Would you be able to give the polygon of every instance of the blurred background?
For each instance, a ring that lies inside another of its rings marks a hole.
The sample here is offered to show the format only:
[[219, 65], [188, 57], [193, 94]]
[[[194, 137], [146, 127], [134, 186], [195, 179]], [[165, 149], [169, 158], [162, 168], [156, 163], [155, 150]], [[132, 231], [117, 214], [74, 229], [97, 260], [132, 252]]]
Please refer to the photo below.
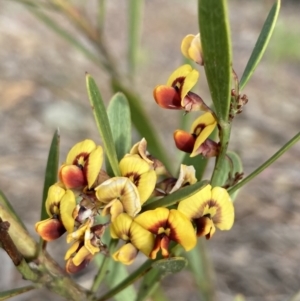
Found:
[[[34, 223], [39, 220], [43, 181], [48, 151], [54, 131], [58, 126], [61, 134], [61, 162], [69, 149], [78, 141], [89, 138], [100, 142], [85, 88], [85, 71], [89, 72], [95, 79], [107, 104], [112, 94], [107, 73], [41, 22], [22, 4], [17, 1], [0, 1], [0, 186], [35, 238]], [[227, 232], [217, 232], [207, 244], [215, 270], [215, 282], [218, 300], [233, 300], [237, 294], [243, 294], [248, 301], [259, 301], [300, 300], [292, 298], [300, 289], [300, 144], [297, 144], [275, 163], [242, 189], [235, 203], [236, 219], [233, 229]], [[246, 176], [266, 160], [299, 131], [300, 125], [300, 2], [283, 0], [278, 22], [269, 46], [258, 68], [243, 92], [250, 98], [242, 114], [235, 118], [229, 149], [237, 152], [242, 159]], [[187, 33], [197, 34], [197, 1], [163, 0], [146, 0], [144, 4], [137, 66], [134, 81], [127, 75], [129, 85], [141, 96], [145, 110], [150, 116], [158, 136], [170, 153], [176, 166], [179, 152], [175, 149], [171, 134], [179, 127], [179, 118], [182, 112], [163, 110], [157, 106], [152, 96], [154, 85], [165, 83], [172, 72], [183, 63], [180, 47], [181, 40]], [[241, 76], [273, 1], [247, 1], [229, 0], [229, 9], [233, 51], [233, 65], [237, 74]], [[106, 1], [105, 10], [104, 37], [110, 54], [119, 70], [125, 74], [127, 70], [128, 20], [128, 0]], [[199, 300], [196, 285], [187, 271], [164, 279], [163, 284], [167, 296], [174, 300]], [[9, 289], [25, 284], [6, 254], [0, 249], [0, 290]], [[71, 23], [58, 12], [53, 11], [51, 15], [57, 24], [67, 29], [93, 52], [93, 47], [85, 37], [72, 27]], [[51, 293], [40, 289], [11, 300], [62, 300]], [[66, 249], [64, 237], [57, 242], [51, 243], [49, 251], [63, 267], [63, 255]], [[88, 15], [92, 23], [96, 23], [97, 14], [95, 1], [73, 2]], [[211, 103], [203, 68], [199, 68], [201, 76], [196, 90], [206, 102]], [[81, 284], [88, 287], [95, 271], [92, 264], [86, 273], [75, 277]], [[135, 134], [134, 143], [140, 138]]]

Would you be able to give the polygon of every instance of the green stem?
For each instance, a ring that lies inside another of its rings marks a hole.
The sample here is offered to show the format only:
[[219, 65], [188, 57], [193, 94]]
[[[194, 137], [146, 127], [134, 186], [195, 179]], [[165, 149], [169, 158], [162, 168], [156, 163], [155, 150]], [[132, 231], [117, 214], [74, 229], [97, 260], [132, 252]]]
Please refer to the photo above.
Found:
[[131, 80], [134, 76], [136, 70], [138, 50], [139, 46], [139, 41], [141, 28], [142, 14], [143, 4], [143, 0], [130, 0], [129, 3], [129, 9], [128, 20], [129, 24], [128, 33], [128, 72], [131, 78]]
[[94, 280], [93, 284], [91, 288], [91, 292], [95, 293], [99, 287], [103, 280], [106, 274], [109, 262], [109, 257], [105, 257], [102, 262], [101, 267], [100, 265], [99, 271]]
[[255, 170], [249, 175], [240, 182], [228, 190], [229, 193], [232, 194], [255, 177], [270, 165], [274, 162], [295, 144], [299, 141], [300, 137], [300, 132], [299, 132], [280, 149], [270, 158], [268, 160]]
[[[97, 275], [94, 280], [93, 284], [91, 288], [91, 292], [95, 293], [102, 282], [105, 276], [108, 269], [109, 262], [109, 258], [110, 259], [112, 258], [107, 256], [105, 257], [104, 257], [100, 267]], [[117, 245], [118, 241], [119, 240], [110, 240], [109, 245], [109, 254], [113, 253]]]
[[231, 129], [231, 124], [227, 122], [222, 122], [224, 123], [220, 123], [220, 151], [218, 156], [217, 156], [215, 165], [211, 181], [211, 185], [214, 187], [215, 186], [220, 186], [222, 185], [221, 180], [222, 182], [222, 168], [223, 162], [225, 159], [230, 137]]
[[151, 267], [153, 263], [153, 260], [147, 260], [145, 263], [127, 278], [119, 284], [114, 288], [98, 299], [96, 300], [99, 301], [104, 301], [109, 299], [117, 294], [126, 288], [144, 275], [151, 270]]

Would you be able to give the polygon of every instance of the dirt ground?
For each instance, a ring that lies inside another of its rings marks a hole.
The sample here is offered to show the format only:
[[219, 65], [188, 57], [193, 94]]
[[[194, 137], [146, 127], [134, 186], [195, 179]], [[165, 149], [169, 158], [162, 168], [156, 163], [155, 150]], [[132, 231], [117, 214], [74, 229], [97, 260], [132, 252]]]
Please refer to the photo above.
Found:
[[[87, 98], [85, 87], [85, 71], [89, 72], [96, 79], [104, 98], [108, 101], [112, 95], [109, 89], [106, 74], [30, 14], [20, 3], [8, 1], [0, 1], [0, 186], [35, 238], [34, 224], [39, 218], [44, 173], [48, 150], [54, 130], [59, 126], [61, 134], [61, 161], [73, 144], [85, 138], [99, 139]], [[235, 202], [236, 218], [233, 230], [226, 232], [218, 232], [207, 244], [215, 269], [217, 300], [230, 301], [238, 294], [243, 294], [247, 301], [279, 301], [288, 300], [300, 290], [300, 144], [297, 144], [274, 164], [243, 188]], [[242, 113], [234, 122], [232, 137], [229, 148], [241, 154], [246, 176], [266, 160], [300, 130], [300, 37], [299, 4], [283, 1], [279, 21], [270, 45], [260, 65], [244, 91], [249, 96], [249, 102]], [[142, 41], [136, 80], [133, 87], [142, 95], [146, 111], [150, 114], [157, 133], [167, 148], [173, 147], [172, 134], [178, 127], [178, 113], [161, 109], [155, 103], [151, 95], [154, 85], [165, 83], [170, 73], [183, 62], [179, 47], [182, 37], [189, 33], [197, 33], [196, 1], [162, 0], [145, 1], [145, 10], [143, 18]], [[240, 77], [273, 1], [231, 1], [229, 6], [233, 45], [233, 66]], [[114, 58], [122, 70], [126, 70], [126, 18], [127, 0], [107, 1], [106, 38]], [[186, 271], [163, 280], [166, 295], [173, 301], [198, 300], [195, 284]], [[0, 249], [0, 291], [25, 284], [4, 252]], [[63, 300], [41, 289], [11, 300]], [[63, 266], [63, 254], [66, 248], [62, 240], [51, 244], [50, 251]], [[200, 69], [201, 77], [198, 90], [203, 99], [210, 100], [203, 69]], [[77, 280], [88, 287], [93, 276], [79, 275]], [[57, 23], [70, 27], [67, 21], [57, 16]], [[93, 14], [93, 2], [89, 2], [87, 13]], [[178, 153], [174, 151], [169, 154], [175, 158]], [[91, 266], [88, 271], [93, 274], [94, 270]]]

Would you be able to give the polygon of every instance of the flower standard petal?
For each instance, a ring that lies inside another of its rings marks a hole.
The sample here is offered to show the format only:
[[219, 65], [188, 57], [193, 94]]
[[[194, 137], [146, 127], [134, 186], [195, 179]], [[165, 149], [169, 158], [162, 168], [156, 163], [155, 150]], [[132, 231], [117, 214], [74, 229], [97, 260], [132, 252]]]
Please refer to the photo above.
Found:
[[198, 64], [203, 65], [203, 60], [202, 49], [200, 40], [200, 36], [199, 34], [195, 35], [189, 34], [183, 40], [181, 44], [181, 51], [184, 56], [192, 60]]
[[213, 115], [209, 112], [207, 112], [196, 119], [193, 123], [191, 127], [191, 131], [194, 136], [197, 137], [195, 143], [193, 150], [193, 151], [197, 150], [200, 146], [209, 136], [212, 133], [215, 128], [217, 124], [216, 120]]
[[185, 64], [176, 69], [170, 76], [167, 82], [167, 86], [171, 87], [175, 87], [177, 82], [180, 80], [178, 79], [183, 79], [193, 70], [191, 66], [189, 64]]
[[181, 95], [181, 105], [184, 106], [184, 99], [185, 97], [188, 93], [195, 85], [197, 82], [199, 77], [199, 73], [197, 70], [193, 69], [186, 77], [182, 85], [181, 90], [180, 97]]
[[138, 155], [127, 155], [121, 160], [119, 164], [122, 176], [129, 178], [133, 182], [137, 188], [139, 193], [140, 199], [142, 205], [150, 196], [154, 190], [157, 178], [155, 171], [152, 168], [152, 164], [150, 164]]
[[69, 152], [66, 159], [66, 164], [71, 165], [78, 165], [78, 158], [81, 157], [86, 158], [96, 147], [96, 146], [95, 142], [89, 139], [87, 139], [74, 145]]
[[185, 199], [180, 202], [179, 203], [178, 207], [178, 211], [182, 212], [183, 214], [187, 216], [190, 220], [198, 218], [202, 216], [204, 211], [203, 205], [206, 201], [211, 199], [211, 185], [207, 185], [197, 193], [196, 193], [190, 197]]
[[169, 214], [168, 223], [171, 229], [169, 237], [172, 240], [182, 245], [185, 250], [188, 251], [195, 247], [197, 240], [194, 228], [192, 224], [188, 218], [182, 213], [176, 209], [172, 209]]
[[234, 222], [234, 207], [229, 195], [226, 189], [219, 187], [214, 187], [212, 190], [212, 200], [216, 201], [219, 207], [215, 215], [216, 216], [212, 216], [212, 219], [216, 227], [217, 227], [221, 230], [230, 230]]
[[72, 215], [74, 208], [75, 210], [76, 204], [75, 196], [72, 190], [67, 190], [61, 201], [60, 208], [60, 215], [62, 222], [68, 233], [69, 233], [73, 232], [74, 226], [75, 221]]
[[192, 42], [195, 36], [191, 34], [190, 34], [186, 36], [185, 36], [183, 40], [182, 39], [181, 47], [181, 51], [183, 55], [187, 58], [190, 58], [189, 53], [189, 49]]
[[141, 226], [149, 231], [154, 234], [160, 234], [160, 230], [165, 228], [168, 219], [169, 213], [169, 209], [162, 207], [160, 207], [153, 210], [146, 211], [135, 218], [134, 221], [141, 225]]
[[100, 172], [102, 166], [103, 160], [103, 150], [101, 146], [99, 146], [91, 152], [85, 163], [84, 168], [83, 170], [87, 180], [88, 186], [88, 188], [91, 188], [95, 182]]
[[58, 184], [54, 184], [49, 187], [47, 198], [45, 204], [46, 210], [48, 214], [50, 217], [54, 215], [52, 214], [59, 214], [59, 210], [60, 202], [62, 198], [65, 193], [65, 189], [64, 189]]

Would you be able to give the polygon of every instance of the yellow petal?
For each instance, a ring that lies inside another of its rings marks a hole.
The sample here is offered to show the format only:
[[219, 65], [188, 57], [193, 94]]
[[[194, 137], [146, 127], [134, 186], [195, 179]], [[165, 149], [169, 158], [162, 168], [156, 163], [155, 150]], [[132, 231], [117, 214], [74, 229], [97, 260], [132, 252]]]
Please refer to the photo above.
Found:
[[68, 233], [69, 233], [73, 232], [74, 228], [74, 223], [75, 223], [74, 219], [72, 215], [74, 208], [75, 210], [76, 204], [75, 196], [72, 190], [67, 190], [61, 201], [60, 208], [60, 215], [62, 222]]
[[192, 224], [188, 218], [182, 213], [177, 210], [173, 209], [170, 212], [168, 220], [171, 230], [171, 232], [169, 236], [170, 239], [177, 242], [182, 245], [185, 250], [188, 251], [195, 247], [197, 240], [194, 228]]
[[183, 83], [183, 85], [181, 89], [181, 105], [184, 106], [184, 101], [183, 101], [188, 92], [194, 87], [197, 82], [199, 77], [199, 73], [197, 70], [193, 69], [186, 77]]
[[99, 201], [104, 203], [108, 203], [113, 200], [118, 199], [120, 200], [124, 208], [124, 211], [128, 213], [129, 215], [134, 216], [141, 210], [141, 206], [140, 199], [138, 191], [136, 187], [128, 178], [124, 177], [114, 177], [102, 183], [102, 184], [95, 188], [96, 192], [96, 196]]
[[166, 226], [169, 214], [169, 209], [163, 207], [159, 207], [154, 210], [150, 210], [143, 213], [136, 217], [134, 220], [136, 222], [144, 228], [154, 234], [158, 234], [160, 228], [164, 228]]
[[128, 244], [123, 245], [119, 250], [115, 252], [112, 256], [115, 261], [119, 261], [122, 263], [126, 265], [128, 265], [132, 264], [136, 257], [138, 253], [138, 250], [130, 243], [126, 243]]
[[191, 34], [187, 35], [182, 41], [181, 46], [181, 51], [183, 55], [187, 58], [190, 58], [189, 53], [190, 52], [188, 52], [192, 42], [195, 36]]
[[88, 188], [91, 188], [92, 186], [95, 182], [100, 172], [102, 166], [103, 160], [103, 150], [101, 146], [97, 146], [97, 148], [93, 150], [90, 154], [86, 163], [84, 167], [84, 169], [86, 172], [86, 176], [88, 184]]
[[116, 239], [117, 238], [121, 239], [128, 242], [130, 234], [129, 234], [131, 223], [132, 225], [133, 218], [127, 214], [125, 213], [121, 213], [121, 214], [116, 217], [116, 218], [112, 223], [110, 227], [110, 231], [112, 238]]
[[[213, 115], [209, 112], [207, 112], [196, 119], [193, 123], [191, 129], [191, 133], [195, 135], [197, 137], [194, 145], [193, 152], [195, 152], [205, 140], [206, 140], [216, 127], [217, 123]], [[192, 152], [191, 157], [193, 154]]]
[[59, 214], [59, 204], [62, 198], [65, 193], [65, 189], [61, 188], [59, 184], [55, 184], [51, 186], [50, 185], [48, 192], [48, 194], [45, 205], [46, 206], [46, 210], [48, 214], [50, 217], [54, 215], [55, 214]]
[[81, 225], [77, 230], [73, 232], [68, 234], [67, 237], [67, 243], [70, 243], [76, 240], [83, 240], [84, 238], [84, 234], [87, 229], [90, 225], [91, 221], [89, 219], [85, 224]]
[[111, 221], [114, 221], [117, 216], [124, 212], [124, 208], [122, 203], [117, 199], [115, 199], [106, 205], [103, 209], [101, 213], [103, 217], [104, 216], [110, 214], [111, 216]]
[[192, 67], [188, 64], [184, 64], [186, 65], [183, 65], [178, 68], [172, 73], [167, 82], [167, 86], [172, 87], [174, 83], [179, 78], [184, 78], [192, 71]]
[[145, 229], [140, 225], [134, 221], [133, 221], [130, 228], [130, 240], [134, 246], [147, 256], [149, 256], [150, 252], [153, 250], [154, 244], [154, 235]]
[[149, 171], [152, 165], [148, 163], [144, 160], [138, 155], [127, 155], [120, 161], [119, 165], [122, 176], [131, 178], [133, 183], [135, 181], [135, 177], [137, 178], [139, 175]]
[[200, 65], [204, 65], [204, 63], [202, 49], [200, 38], [200, 36], [201, 35], [197, 34], [192, 41], [189, 49], [188, 50], [188, 54], [191, 59], [195, 62]]
[[204, 209], [205, 205], [206, 202], [211, 199], [211, 185], [207, 185], [202, 189], [201, 190], [190, 197], [187, 198], [180, 202], [179, 201], [178, 210], [181, 212], [191, 220], [203, 216]]
[[218, 210], [216, 215], [211, 217], [213, 218], [212, 219], [216, 227], [217, 227], [221, 230], [230, 230], [234, 222], [234, 207], [229, 195], [226, 189], [219, 187], [214, 187], [212, 190], [212, 200], [216, 201], [216, 206], [218, 206]]
[[154, 190], [157, 178], [155, 171], [152, 168], [152, 164], [148, 163], [138, 155], [128, 155], [121, 160], [119, 164], [122, 176], [127, 177], [134, 183], [138, 190], [141, 204], [143, 204], [150, 196]]
[[76, 163], [74, 162], [78, 156], [87, 155], [91, 153], [96, 147], [96, 146], [95, 142], [89, 139], [84, 140], [74, 145], [69, 152], [66, 159], [66, 164], [70, 164], [71, 165]]
[[157, 176], [155, 171], [153, 170], [148, 171], [148, 172], [141, 175], [139, 180], [136, 186], [139, 193], [140, 199], [140, 203], [142, 204], [146, 202], [154, 191], [157, 179]]
[[64, 259], [67, 260], [76, 252], [81, 242], [80, 241], [76, 241], [67, 251], [65, 255]]
[[92, 244], [91, 239], [93, 238], [94, 234], [92, 233], [91, 232], [89, 227], [85, 233], [84, 241], [84, 245], [89, 252], [90, 254], [95, 255], [95, 254], [100, 252], [100, 248], [99, 247]]
[[76, 254], [72, 259], [73, 262], [75, 266], [79, 266], [85, 259], [90, 257], [92, 255], [89, 251], [85, 246], [82, 246]]

